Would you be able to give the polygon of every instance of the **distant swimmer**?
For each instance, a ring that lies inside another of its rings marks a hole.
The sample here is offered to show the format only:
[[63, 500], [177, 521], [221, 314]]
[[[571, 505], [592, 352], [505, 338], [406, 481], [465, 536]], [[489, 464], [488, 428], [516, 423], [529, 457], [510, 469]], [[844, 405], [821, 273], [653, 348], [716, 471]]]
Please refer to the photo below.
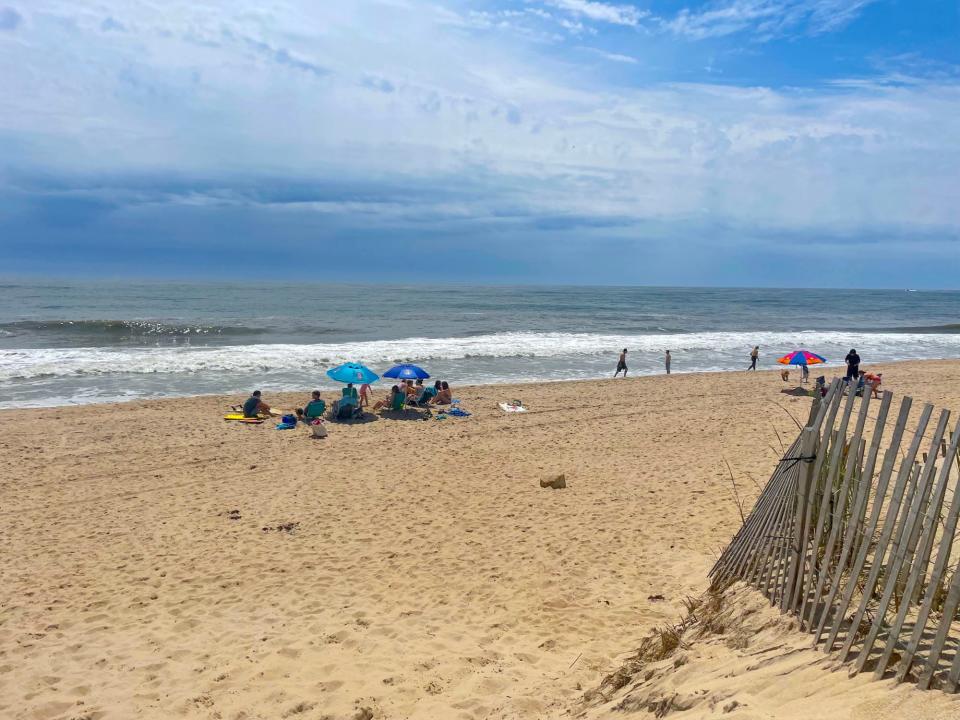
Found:
[[619, 356], [619, 358], [616, 370], [614, 377], [616, 378], [621, 371], [623, 372], [623, 376], [626, 377], [628, 368], [627, 369], [626, 358], [628, 350], [624, 348]]
[[665, 350], [665, 366], [666, 374], [670, 375], [671, 369], [671, 355], [670, 350]]

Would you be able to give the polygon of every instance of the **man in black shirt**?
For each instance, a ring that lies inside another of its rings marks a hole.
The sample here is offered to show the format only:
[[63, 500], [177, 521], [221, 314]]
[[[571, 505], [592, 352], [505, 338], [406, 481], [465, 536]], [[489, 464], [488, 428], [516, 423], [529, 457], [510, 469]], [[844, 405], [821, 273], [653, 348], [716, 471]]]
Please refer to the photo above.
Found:
[[862, 360], [855, 349], [851, 349], [845, 358], [847, 366], [846, 374], [845, 378], [848, 380], [853, 379], [857, 379], [859, 376], [859, 365]]

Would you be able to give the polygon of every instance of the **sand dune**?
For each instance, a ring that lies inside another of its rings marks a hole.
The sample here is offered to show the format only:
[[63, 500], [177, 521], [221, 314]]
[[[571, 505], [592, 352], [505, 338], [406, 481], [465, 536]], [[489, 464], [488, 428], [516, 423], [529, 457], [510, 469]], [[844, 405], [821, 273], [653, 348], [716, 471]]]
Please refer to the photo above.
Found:
[[[582, 695], [622, 663], [652, 627], [679, 617], [685, 596], [703, 593], [708, 568], [740, 522], [727, 467], [728, 461], [747, 509], [781, 450], [797, 432], [791, 414], [805, 418], [808, 401], [785, 394], [778, 374], [763, 371], [455, 390], [473, 417], [331, 425], [329, 438], [312, 441], [305, 431], [227, 423], [219, 418], [233, 398], [211, 397], [0, 413], [0, 449], [8, 467], [0, 482], [0, 718], [558, 718], [584, 712], [603, 718], [613, 711], [606, 705], [581, 706]], [[711, 692], [766, 697], [731, 709], [734, 717], [868, 717], [912, 717], [933, 695], [847, 677], [819, 664], [800, 671], [785, 661], [781, 682], [798, 682], [793, 704], [776, 702], [770, 673], [738, 672], [729, 677], [691, 661], [684, 682], [694, 690], [701, 673]], [[957, 363], [923, 362], [886, 367], [889, 389], [960, 409]], [[531, 412], [506, 416], [495, 403], [520, 396]], [[541, 489], [540, 478], [564, 472], [567, 489]], [[960, 716], [960, 705], [939, 695], [936, 706]], [[289, 409], [304, 397], [266, 397]], [[721, 713], [705, 704], [688, 712]]]

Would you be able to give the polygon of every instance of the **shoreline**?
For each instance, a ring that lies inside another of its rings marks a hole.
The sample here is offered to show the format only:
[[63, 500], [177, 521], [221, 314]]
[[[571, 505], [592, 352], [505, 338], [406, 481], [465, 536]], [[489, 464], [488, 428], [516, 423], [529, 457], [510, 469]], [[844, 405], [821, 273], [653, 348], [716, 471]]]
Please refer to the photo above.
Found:
[[[307, 386], [299, 390], [271, 391], [267, 385], [235, 393], [174, 394], [161, 396], [129, 399], [44, 405], [31, 405], [11, 407], [0, 407], [0, 416], [14, 412], [75, 409], [79, 410], [117, 406], [134, 406], [139, 403], [171, 402], [206, 399], [212, 400], [221, 399], [226, 403], [235, 404], [242, 402], [253, 389], [262, 389], [266, 396], [283, 398], [282, 402], [295, 402], [294, 396], [305, 402], [311, 391], [319, 387], [325, 399], [338, 396], [340, 386], [332, 387], [325, 377], [321, 386]], [[743, 374], [777, 374], [785, 368], [791, 371], [791, 384], [799, 374], [799, 368], [795, 366], [778, 366], [771, 368], [763, 368], [753, 371], [743, 369], [672, 371], [669, 376], [664, 372], [637, 373], [628, 376], [625, 380], [630, 380], [688, 376], [725, 376]], [[614, 382], [622, 382], [624, 378], [607, 377], [590, 378], [533, 380], [521, 382], [501, 383], [475, 383], [455, 386], [455, 392], [470, 391], [493, 387], [510, 388], [534, 388], [546, 385], [568, 384], [572, 385]], [[900, 360], [861, 365], [869, 371], [887, 372], [905, 366], [939, 364], [954, 364], [960, 367], [960, 358], [930, 358], [917, 360]], [[842, 373], [845, 366], [830, 363], [810, 367], [811, 384], [816, 375], [824, 374], [829, 378]], [[393, 381], [381, 378], [371, 387], [375, 397], [388, 391]]]

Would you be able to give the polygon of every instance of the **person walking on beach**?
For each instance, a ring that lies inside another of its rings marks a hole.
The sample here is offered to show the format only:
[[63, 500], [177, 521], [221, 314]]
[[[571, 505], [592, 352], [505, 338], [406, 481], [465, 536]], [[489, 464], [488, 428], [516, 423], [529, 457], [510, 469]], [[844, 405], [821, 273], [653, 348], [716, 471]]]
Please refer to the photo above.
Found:
[[665, 350], [665, 366], [666, 374], [670, 375], [671, 369], [671, 357], [670, 350]]
[[750, 354], [751, 364], [749, 370], [756, 371], [759, 354], [759, 346], [755, 346]]
[[627, 375], [627, 366], [626, 362], [627, 348], [624, 348], [620, 354], [617, 366], [614, 377], [616, 378], [621, 371], [623, 372], [623, 376], [626, 377]]
[[845, 360], [847, 367], [845, 378], [847, 381], [859, 378], [859, 367], [861, 359], [855, 348], [851, 349], [845, 358]]

